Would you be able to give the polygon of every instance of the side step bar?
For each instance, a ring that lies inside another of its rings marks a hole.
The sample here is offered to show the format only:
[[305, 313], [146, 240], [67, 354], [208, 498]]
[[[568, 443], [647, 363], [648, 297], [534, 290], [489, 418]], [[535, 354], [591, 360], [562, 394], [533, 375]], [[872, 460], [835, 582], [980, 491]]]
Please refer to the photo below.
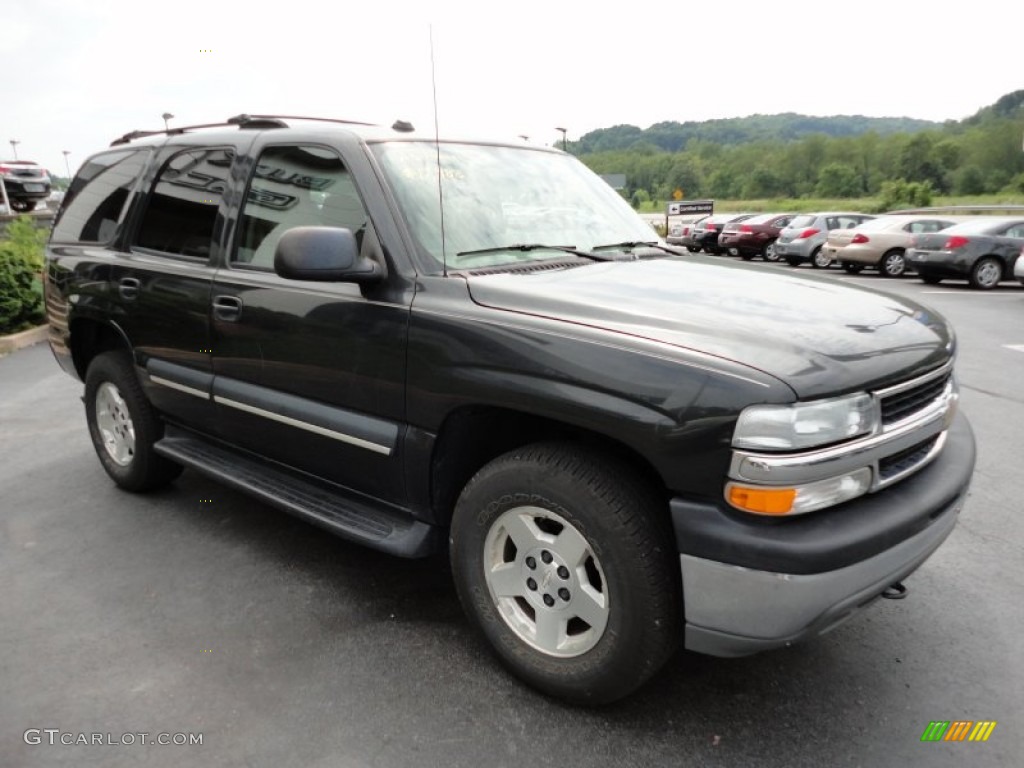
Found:
[[327, 529], [338, 536], [391, 554], [410, 558], [427, 556], [438, 551], [443, 543], [443, 531], [436, 527], [385, 508], [378, 507], [356, 497], [332, 490], [271, 464], [264, 463], [173, 429], [169, 427], [168, 435], [154, 445], [154, 450], [162, 456], [199, 472], [276, 507]]

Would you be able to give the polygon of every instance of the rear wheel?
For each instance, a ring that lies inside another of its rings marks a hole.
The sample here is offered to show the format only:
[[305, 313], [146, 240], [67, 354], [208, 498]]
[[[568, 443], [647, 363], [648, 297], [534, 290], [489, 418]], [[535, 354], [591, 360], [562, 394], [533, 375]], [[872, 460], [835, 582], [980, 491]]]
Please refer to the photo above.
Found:
[[907, 265], [903, 249], [892, 249], [884, 254], [879, 263], [879, 271], [885, 276], [894, 278], [903, 276], [907, 270]]
[[813, 267], [820, 269], [827, 268], [832, 264], [832, 259], [830, 255], [824, 251], [823, 247], [819, 246], [811, 252], [811, 262]]
[[850, 274], [858, 274], [863, 271], [864, 265], [860, 263], [852, 262], [842, 262], [841, 265], [844, 271]]
[[85, 405], [90, 436], [103, 467], [118, 486], [131, 491], [147, 491], [166, 485], [181, 473], [182, 467], [156, 454], [152, 447], [163, 435], [163, 424], [143, 393], [128, 355], [122, 352], [107, 352], [96, 357], [89, 366], [85, 381]]
[[461, 493], [452, 521], [450, 555], [457, 592], [470, 618], [511, 672], [548, 694], [583, 703], [605, 703], [626, 695], [648, 679], [670, 656], [681, 636], [681, 601], [677, 558], [663, 500], [630, 470], [607, 457], [566, 444], [538, 444], [509, 452], [483, 467]]
[[12, 199], [9, 200], [11, 209], [17, 212], [28, 212], [34, 209], [36, 204], [35, 201], [25, 200], [16, 200]]
[[983, 257], [976, 262], [972, 268], [969, 278], [970, 285], [975, 289], [988, 290], [994, 288], [1002, 280], [1002, 265], [996, 258], [990, 257]]

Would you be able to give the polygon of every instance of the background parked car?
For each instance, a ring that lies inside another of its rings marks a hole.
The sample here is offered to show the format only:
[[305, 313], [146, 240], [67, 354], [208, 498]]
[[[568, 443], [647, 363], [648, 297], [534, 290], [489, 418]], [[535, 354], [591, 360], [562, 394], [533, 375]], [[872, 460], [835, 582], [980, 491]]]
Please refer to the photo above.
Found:
[[698, 222], [693, 231], [693, 238], [697, 245], [706, 252], [714, 254], [719, 254], [723, 252], [718, 243], [720, 235], [726, 224], [745, 220], [756, 214], [750, 213], [722, 213], [711, 215]]
[[1018, 257], [1013, 269], [1014, 277], [1024, 286], [1024, 247], [1022, 250]]
[[907, 250], [907, 259], [925, 283], [936, 284], [946, 278], [967, 279], [973, 289], [992, 289], [1002, 280], [1015, 276], [1014, 268], [1024, 244], [1024, 218], [1012, 217], [980, 217], [974, 220], [957, 224], [938, 233], [915, 236], [914, 247]]
[[866, 267], [877, 268], [882, 275], [889, 277], [900, 277], [908, 270], [904, 251], [912, 245], [914, 235], [937, 232], [966, 219], [961, 216], [940, 216], [930, 215], [888, 215], [867, 221], [851, 229], [837, 229], [829, 232], [823, 251], [832, 262], [839, 262], [848, 273], [858, 273]]
[[33, 210], [38, 202], [47, 198], [50, 194], [51, 180], [47, 171], [34, 162], [21, 160], [6, 160], [0, 162], [0, 176], [3, 180], [11, 208], [17, 212], [25, 212]]
[[850, 229], [876, 217], [871, 215], [857, 212], [821, 212], [797, 215], [780, 233], [775, 245], [776, 254], [792, 266], [796, 266], [805, 261], [810, 261], [815, 268], [825, 268], [831, 264], [831, 259], [823, 253], [823, 247], [830, 231], [838, 229]]
[[705, 215], [690, 221], [677, 222], [671, 225], [666, 240], [669, 244], [674, 245], [684, 246], [690, 251], [695, 253], [700, 251], [700, 246], [693, 237], [693, 231], [697, 224], [709, 216]]
[[766, 261], [776, 261], [778, 258], [775, 252], [774, 244], [782, 228], [788, 225], [795, 215], [791, 213], [767, 213], [728, 223], [724, 227], [719, 237], [718, 246], [733, 255], [738, 255], [745, 260], [750, 260], [759, 255]]

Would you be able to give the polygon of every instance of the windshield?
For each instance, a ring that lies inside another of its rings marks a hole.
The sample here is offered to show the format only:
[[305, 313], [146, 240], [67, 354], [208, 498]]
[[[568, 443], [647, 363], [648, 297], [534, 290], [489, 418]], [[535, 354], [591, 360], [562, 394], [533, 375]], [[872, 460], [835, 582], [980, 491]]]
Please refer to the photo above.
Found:
[[[526, 148], [468, 144], [420, 142], [389, 142], [372, 145], [409, 227], [432, 271], [440, 271], [443, 260], [450, 269], [464, 269], [566, 258], [566, 247], [586, 252], [603, 245], [636, 242], [657, 242], [658, 236], [611, 187], [572, 156]], [[439, 195], [438, 151], [440, 155], [440, 189], [444, 205], [444, 235], [442, 240]]]

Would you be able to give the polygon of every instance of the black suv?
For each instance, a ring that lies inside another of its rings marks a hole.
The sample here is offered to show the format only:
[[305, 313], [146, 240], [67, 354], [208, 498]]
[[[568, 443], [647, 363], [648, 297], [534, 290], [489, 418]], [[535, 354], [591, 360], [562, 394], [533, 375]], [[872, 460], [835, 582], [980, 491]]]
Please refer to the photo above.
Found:
[[539, 146], [420, 137], [404, 122], [388, 128], [325, 120], [242, 115], [223, 124], [126, 135], [85, 162], [63, 200], [48, 247], [45, 286], [52, 349], [63, 368], [83, 380], [86, 423], [103, 467], [121, 488], [143, 492], [171, 482], [185, 466], [369, 547], [409, 558], [447, 552], [465, 611], [509, 669], [547, 693], [596, 703], [622, 697], [655, 673], [677, 646], [730, 657], [781, 646], [828, 630], [914, 571], [951, 533], [966, 495], [976, 456], [970, 426], [956, 410], [953, 331], [942, 317], [908, 300], [843, 285], [673, 253], [610, 187], [569, 154]]

